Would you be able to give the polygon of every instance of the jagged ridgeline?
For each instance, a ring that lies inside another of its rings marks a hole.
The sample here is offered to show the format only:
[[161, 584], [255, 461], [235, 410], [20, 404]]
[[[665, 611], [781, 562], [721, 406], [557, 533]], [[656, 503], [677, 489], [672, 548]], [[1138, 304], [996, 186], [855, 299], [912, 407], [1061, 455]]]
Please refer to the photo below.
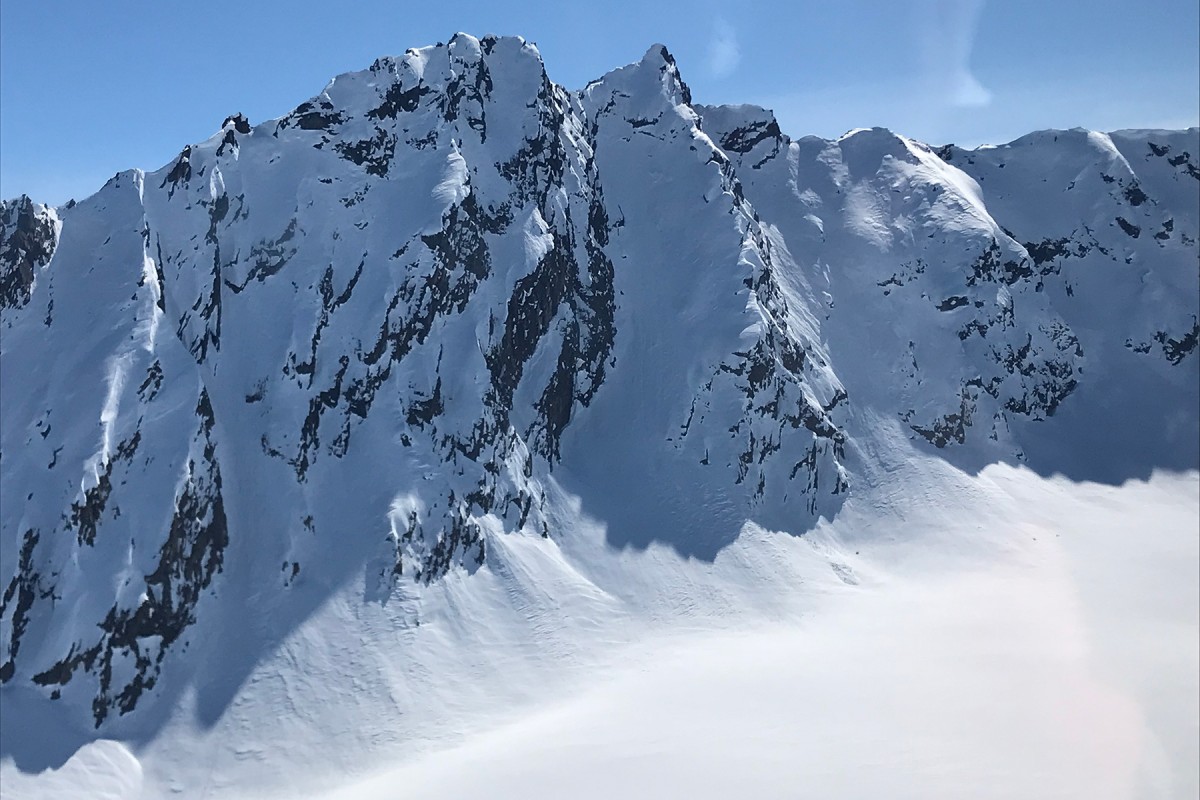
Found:
[[455, 573], [489, 569], [489, 543], [502, 536], [569, 537], [564, 497], [602, 524], [614, 548], [662, 542], [685, 554], [710, 559], [748, 523], [797, 535], [836, 513], [868, 463], [878, 418], [932, 452], [972, 451], [993, 459], [1021, 457], [1025, 421], [1046, 421], [1072, 402], [1092, 374], [1145, 374], [1185, 395], [1196, 378], [1197, 132], [1046, 135], [989, 150], [935, 149], [883, 130], [856, 131], [836, 141], [788, 138], [761, 108], [696, 106], [665, 47], [574, 92], [551, 83], [535, 47], [521, 39], [461, 36], [340, 77], [285, 117], [254, 125], [239, 113], [157, 172], [122, 172], [86, 201], [53, 210], [23, 198], [0, 206], [3, 413], [0, 677], [78, 706], [97, 728], [141, 707], [205, 645], [204, 626], [252, 624], [233, 610], [252, 602], [260, 618], [297, 616], [335, 588], [358, 580], [364, 602], [385, 603]]

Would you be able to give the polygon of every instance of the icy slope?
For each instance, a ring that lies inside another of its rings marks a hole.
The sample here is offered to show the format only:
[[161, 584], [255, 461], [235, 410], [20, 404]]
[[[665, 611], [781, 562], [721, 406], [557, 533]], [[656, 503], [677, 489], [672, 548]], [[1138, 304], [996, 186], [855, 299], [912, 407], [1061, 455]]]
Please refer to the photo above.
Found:
[[[936, 149], [883, 130], [854, 131], [836, 141], [787, 138], [760, 108], [697, 106], [665, 47], [572, 93], [550, 82], [535, 47], [518, 38], [460, 36], [340, 77], [285, 117], [253, 125], [239, 114], [155, 173], [123, 172], [77, 206], [48, 210], [23, 197], [0, 208], [0, 381], [0, 675], [7, 704], [3, 749], [24, 769], [63, 761], [77, 745], [104, 735], [156, 748], [158, 768], [184, 761], [189, 748], [255, 763], [263, 790], [284, 785], [295, 762], [257, 744], [273, 725], [312, 769], [357, 769], [363, 752], [386, 751], [487, 706], [535, 697], [554, 670], [646, 625], [731, 613], [771, 613], [810, 566], [796, 540], [860, 492], [905, 493], [901, 468], [922, 451], [971, 467], [1027, 457], [1036, 470], [1062, 469], [1048, 451], [1119, 469], [1129, 453], [1088, 426], [1096, 399], [1126, 386], [1111, 414], [1141, 420], [1132, 470], [1197, 467], [1196, 436], [1197, 194], [1198, 133], [1036, 134], [1000, 149]], [[14, 719], [44, 722], [47, 739], [13, 739]]]

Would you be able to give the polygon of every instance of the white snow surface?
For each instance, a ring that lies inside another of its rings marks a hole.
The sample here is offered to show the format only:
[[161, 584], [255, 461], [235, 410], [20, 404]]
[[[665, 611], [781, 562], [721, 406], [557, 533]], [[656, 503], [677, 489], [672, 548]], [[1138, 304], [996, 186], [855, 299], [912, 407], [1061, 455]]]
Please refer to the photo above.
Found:
[[[381, 699], [428, 681], [408, 659], [384, 659], [380, 615], [365, 610], [352, 590], [331, 602], [310, 625], [319, 635], [296, 635], [252, 674], [230, 713], [209, 730], [184, 715], [138, 754], [110, 740], [86, 746], [60, 769], [32, 777], [2, 766], [5, 798], [308, 797], [330, 800], [483, 796], [499, 798], [613, 797], [1064, 798], [1187, 798], [1200, 787], [1200, 583], [1197, 579], [1200, 476], [1163, 474], [1117, 487], [1041, 478], [1023, 468], [995, 466], [972, 478], [933, 461], [907, 469], [902, 493], [887, 485], [802, 540], [749, 530], [710, 566], [660, 551], [632, 558], [588, 551], [585, 519], [571, 560], [587, 558], [593, 574], [545, 585], [540, 602], [521, 609], [499, 599], [501, 576], [485, 566], [471, 581], [440, 588], [437, 604], [470, 603], [472, 618], [453, 620], [434, 614], [422, 628], [427, 654], [438, 652], [436, 641], [467, 636], [473, 648], [446, 648], [423, 664], [449, 684], [406, 702], [406, 714], [377, 707]], [[505, 562], [530, 580], [553, 573], [536, 541], [515, 546]], [[650, 580], [658, 590], [617, 599], [600, 587], [618, 580], [627, 586]], [[539, 627], [538, 645], [529, 646], [523, 625]], [[475, 687], [468, 699], [452, 702], [464, 684]]]
[[1045, 131], [981, 150], [931, 146], [882, 129], [857, 129], [836, 140], [787, 137], [763, 108], [696, 105], [665, 47], [572, 93], [550, 82], [535, 47], [521, 39], [459, 36], [339, 77], [284, 118], [253, 124], [238, 115], [157, 172], [125, 171], [78, 205], [51, 210], [25, 199], [0, 205], [0, 785], [4, 798], [497, 797], [1194, 797], [1199, 789], [1197, 641], [1200, 433], [1200, 131]]
[[[587, 688], [516, 721], [320, 797], [332, 800], [484, 796], [498, 798], [814, 797], [837, 798], [1189, 798], [1198, 792], [1199, 721], [1196, 476], [1168, 476], [1115, 489], [1040, 480], [1026, 472], [996, 467], [980, 478], [981, 489], [1013, 505], [1007, 522], [966, 526], [952, 518], [914, 520], [913, 541], [863, 553], [815, 536], [811, 559], [830, 558], [831, 571], [853, 585], [837, 587], [828, 576], [808, 575], [802, 610], [783, 620], [653, 638], [594, 671]], [[1131, 561], [1126, 539], [1134, 526], [1146, 533]]]

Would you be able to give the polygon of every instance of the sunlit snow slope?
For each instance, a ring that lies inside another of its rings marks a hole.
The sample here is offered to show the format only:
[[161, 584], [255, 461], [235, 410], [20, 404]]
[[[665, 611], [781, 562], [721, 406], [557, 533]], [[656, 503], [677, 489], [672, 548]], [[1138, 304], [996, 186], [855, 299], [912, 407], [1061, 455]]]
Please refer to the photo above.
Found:
[[521, 39], [459, 36], [340, 77], [287, 116], [255, 125], [238, 114], [157, 172], [124, 171], [89, 198], [54, 210], [24, 198], [0, 204], [0, 669], [4, 775], [61, 767], [82, 745], [111, 767], [89, 770], [128, 796], [171, 790], [198, 796], [285, 793], [374, 768], [381, 759], [459, 739], [481, 715], [531, 702], [646, 632], [729, 619], [739, 625], [792, 612], [813, 563], [804, 535], [820, 529], [830, 542], [880, 528], [873, 512], [898, 497], [910, 511], [961, 492], [990, 505], [971, 477], [992, 463], [1022, 464], [1020, 475], [1109, 484], [1200, 467], [1200, 249], [1200, 131], [1039, 132], [999, 148], [936, 148], [881, 129], [852, 131], [836, 141], [788, 138], [762, 108], [697, 106], [665, 47], [572, 93], [550, 81], [535, 47]]

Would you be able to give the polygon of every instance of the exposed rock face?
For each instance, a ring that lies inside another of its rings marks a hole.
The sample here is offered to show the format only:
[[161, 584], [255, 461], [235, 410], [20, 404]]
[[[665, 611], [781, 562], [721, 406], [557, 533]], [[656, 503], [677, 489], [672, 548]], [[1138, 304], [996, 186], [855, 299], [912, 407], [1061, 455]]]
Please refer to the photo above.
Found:
[[[153, 572], [145, 577], [145, 592], [132, 609], [114, 605], [99, 624], [100, 636], [72, 644], [67, 656], [31, 678], [35, 684], [55, 688], [66, 685], [80, 668], [99, 677], [99, 687], [91, 707], [97, 728], [115, 707], [122, 714], [133, 710], [143, 691], [151, 689], [157, 681], [167, 650], [195, 620], [194, 611], [202, 593], [220, 570], [229, 532], [223, 503], [221, 477], [213, 435], [215, 421], [207, 393], [202, 391], [195, 411], [200, 422], [189, 455], [185, 479], [175, 499], [175, 508]], [[97, 523], [102, 516], [109, 490], [112, 460], [102, 481], [107, 491], [91, 498], [91, 536], [85, 543], [92, 547]], [[132, 459], [141, 437], [136, 431], [133, 438], [119, 446], [114, 459]], [[13, 586], [36, 585], [39, 577], [23, 563]], [[114, 665], [132, 666], [132, 675], [114, 686]], [[13, 651], [21, 639], [14, 629]]]
[[15, 200], [0, 202], [0, 308], [22, 308], [30, 300], [38, 272], [48, 265], [56, 247], [60, 224], [55, 210], [36, 203], [25, 195]]
[[[665, 47], [572, 93], [550, 82], [535, 48], [520, 39], [458, 37], [340, 77], [285, 117], [253, 126], [240, 114], [155, 173], [125, 172], [74, 208], [49, 210], [25, 198], [0, 206], [3, 343], [3, 594], [0, 598], [0, 681], [26, 684], [79, 707], [96, 728], [144, 706], [235, 603], [251, 598], [265, 616], [307, 591], [361, 573], [368, 603], [489, 566], [489, 544], [506, 535], [559, 538], [558, 507], [571, 495], [605, 524], [614, 547], [660, 541], [706, 558], [750, 521], [798, 535], [837, 511], [854, 482], [846, 452], [874, 434], [853, 412], [867, 407], [903, 424], [919, 448], [973, 448], [995, 459], [1022, 451], [1012, 420], [1046, 420], [1071, 401], [1095, 350], [1160, 357], [1163, 368], [1196, 372], [1196, 199], [1174, 183], [1194, 180], [1195, 133], [1110, 140], [1145, 154], [1146, 177], [1073, 148], [1084, 212], [1043, 222], [992, 176], [1027, 169], [990, 151], [935, 150], [886, 131], [857, 131], [839, 140], [789, 139], [762, 109], [697, 107]], [[1136, 308], [1109, 336], [1087, 339], [1107, 299], [1077, 319], [1068, 300], [1081, 294], [1089, 258], [1137, 268], [1144, 285], [1181, 290], [1168, 315], [1149, 312], [1169, 290], [1129, 288]], [[1067, 146], [1040, 137], [1028, 152], [1055, 155]]]

